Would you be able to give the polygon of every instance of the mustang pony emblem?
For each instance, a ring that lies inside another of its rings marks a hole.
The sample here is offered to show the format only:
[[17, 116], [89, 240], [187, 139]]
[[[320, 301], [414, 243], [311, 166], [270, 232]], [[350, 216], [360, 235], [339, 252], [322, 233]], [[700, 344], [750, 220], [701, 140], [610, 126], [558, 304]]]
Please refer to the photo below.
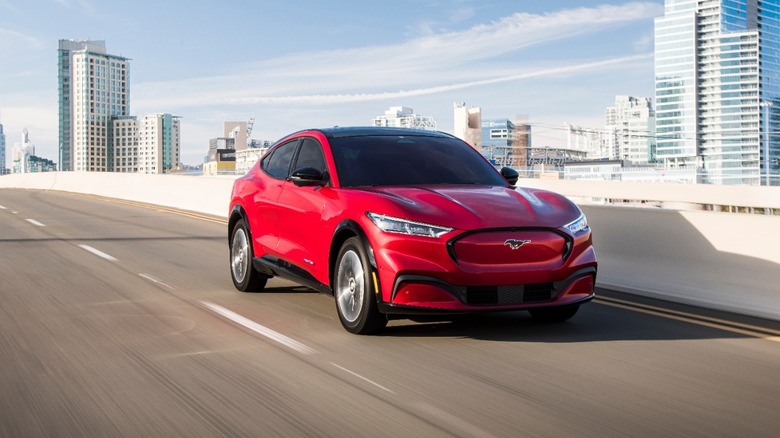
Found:
[[516, 250], [520, 248], [522, 246], [526, 244], [531, 243], [531, 240], [523, 240], [511, 239], [507, 239], [504, 243], [504, 245], [509, 245], [511, 250]]

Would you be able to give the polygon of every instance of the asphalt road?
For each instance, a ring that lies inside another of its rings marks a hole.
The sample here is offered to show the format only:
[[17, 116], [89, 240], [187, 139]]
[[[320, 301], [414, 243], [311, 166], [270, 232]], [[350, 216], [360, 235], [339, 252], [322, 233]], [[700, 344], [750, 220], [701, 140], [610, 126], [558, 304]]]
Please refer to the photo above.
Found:
[[352, 335], [340, 328], [333, 299], [274, 278], [264, 294], [237, 293], [229, 278], [226, 226], [217, 221], [72, 194], [0, 189], [0, 437], [58, 436], [190, 436], [464, 437], [571, 436], [704, 436], [775, 437], [780, 429], [780, 328], [777, 323], [744, 318], [601, 291], [601, 298], [583, 307], [575, 319], [560, 325], [535, 324], [524, 312], [482, 315], [451, 322], [393, 321], [383, 335], [367, 337]]

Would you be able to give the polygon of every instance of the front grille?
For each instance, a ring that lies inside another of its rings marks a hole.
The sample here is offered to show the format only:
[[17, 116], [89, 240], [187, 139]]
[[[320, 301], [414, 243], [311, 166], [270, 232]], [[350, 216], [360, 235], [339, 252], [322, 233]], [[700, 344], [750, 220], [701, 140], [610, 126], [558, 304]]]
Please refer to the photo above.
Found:
[[467, 287], [466, 294], [466, 300], [467, 304], [476, 305], [511, 305], [545, 301], [551, 299], [552, 295], [552, 283], [540, 283], [538, 284], [499, 286], [475, 286]]
[[567, 245], [571, 243], [567, 237], [554, 230], [534, 229], [510, 229], [506, 230], [491, 230], [466, 233], [448, 242], [448, 251], [453, 260], [459, 263], [490, 266], [512, 265], [520, 268], [527, 266], [537, 269], [546, 265], [552, 268], [557, 267], [565, 257], [570, 249]]

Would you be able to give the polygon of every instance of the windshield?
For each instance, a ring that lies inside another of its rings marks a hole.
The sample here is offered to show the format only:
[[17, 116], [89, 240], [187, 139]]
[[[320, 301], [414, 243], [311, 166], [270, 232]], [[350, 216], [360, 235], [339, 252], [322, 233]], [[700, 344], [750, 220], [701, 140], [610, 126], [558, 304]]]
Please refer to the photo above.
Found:
[[463, 141], [454, 138], [418, 136], [381, 135], [383, 136], [362, 136], [335, 138], [330, 140], [331, 147], [342, 187], [389, 185], [473, 184], [480, 185], [506, 186], [507, 182], [496, 171], [480, 154]]

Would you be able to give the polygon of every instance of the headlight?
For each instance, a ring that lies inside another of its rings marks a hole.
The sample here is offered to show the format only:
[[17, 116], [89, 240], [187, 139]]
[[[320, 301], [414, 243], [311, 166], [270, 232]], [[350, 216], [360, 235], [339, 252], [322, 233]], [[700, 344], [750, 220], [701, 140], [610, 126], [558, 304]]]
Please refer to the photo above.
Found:
[[375, 213], [367, 212], [367, 215], [377, 227], [383, 231], [387, 232], [418, 236], [424, 236], [437, 238], [446, 233], [452, 231], [452, 228], [444, 227], [411, 221]]
[[588, 229], [588, 223], [584, 213], [581, 213], [579, 217], [574, 221], [570, 222], [570, 223], [563, 226], [574, 234], [584, 230]]

